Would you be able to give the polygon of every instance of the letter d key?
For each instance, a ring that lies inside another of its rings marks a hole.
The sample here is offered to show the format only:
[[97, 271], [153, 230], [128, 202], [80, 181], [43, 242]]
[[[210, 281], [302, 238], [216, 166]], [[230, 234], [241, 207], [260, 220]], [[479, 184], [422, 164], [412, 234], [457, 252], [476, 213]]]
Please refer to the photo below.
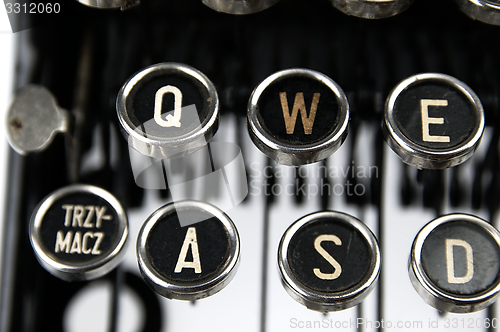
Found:
[[410, 278], [415, 289], [427, 304], [439, 310], [457, 313], [465, 313], [478, 311], [484, 309], [496, 300], [500, 291], [500, 233], [487, 222], [477, 217], [465, 214], [451, 214], [435, 219], [422, 228], [415, 238], [411, 251], [409, 269]]

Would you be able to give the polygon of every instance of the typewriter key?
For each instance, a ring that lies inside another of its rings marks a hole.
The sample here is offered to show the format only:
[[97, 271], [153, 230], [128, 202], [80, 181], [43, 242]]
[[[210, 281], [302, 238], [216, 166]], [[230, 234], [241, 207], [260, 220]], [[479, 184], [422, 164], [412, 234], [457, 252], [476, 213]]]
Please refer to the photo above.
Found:
[[273, 74], [260, 83], [253, 92], [248, 103], [247, 122], [250, 136], [255, 145], [268, 156], [281, 164], [293, 166], [312, 163], [325, 159], [336, 151], [342, 144], [347, 136], [349, 116], [349, 108], [347, 99], [341, 88], [332, 80], [326, 76], [316, 71], [304, 69], [288, 69]]
[[409, 265], [409, 273], [412, 284], [424, 301], [438, 310], [457, 313], [465, 313], [479, 311], [490, 305], [497, 299], [500, 289], [500, 234], [495, 228], [485, 221], [475, 216], [463, 214], [452, 214], [437, 218], [422, 228], [414, 240], [411, 251]]
[[292, 298], [310, 309], [323, 312], [338, 311], [352, 307], [360, 303], [373, 289], [380, 270], [380, 254], [377, 240], [370, 230], [359, 220], [342, 212], [324, 211], [308, 215], [298, 220], [288, 228], [281, 240], [278, 253], [278, 264], [283, 286]]
[[98, 278], [109, 272], [118, 265], [125, 252], [125, 246], [128, 235], [128, 222], [125, 212], [119, 202], [108, 192], [100, 188], [88, 185], [72, 185], [58, 190], [46, 197], [37, 207], [31, 217], [29, 230], [30, 240], [36, 256], [41, 265], [50, 273], [66, 281], [87, 280]]
[[413, 0], [332, 0], [333, 6], [346, 14], [358, 17], [370, 19], [377, 19], [389, 17], [396, 15], [404, 11], [412, 4]]
[[476, 94], [464, 83], [448, 75], [432, 73], [413, 75], [399, 83], [390, 94], [386, 102], [383, 125], [384, 133], [387, 143], [399, 156], [404, 162], [417, 168], [440, 169], [451, 167], [461, 164], [471, 157], [479, 144], [484, 128], [484, 113], [482, 105]]
[[176, 158], [196, 151], [207, 144], [212, 138], [218, 127], [219, 102], [217, 93], [214, 85], [204, 74], [189, 66], [177, 63], [161, 63], [146, 68], [137, 73], [126, 82], [117, 96], [116, 107], [122, 130], [131, 147], [146, 156], [157, 158]]
[[[145, 222], [140, 231], [137, 242], [137, 258], [140, 271], [148, 284], [159, 294], [169, 299], [188, 300], [195, 300], [205, 298], [218, 292], [228, 285], [235, 274], [239, 260], [239, 237], [235, 226], [227, 215], [217, 208], [207, 203], [186, 200], [165, 205], [153, 213]], [[182, 228], [180, 222], [180, 215], [184, 218], [192, 218], [203, 221]]]
[[219, 12], [239, 15], [256, 13], [257, 12], [264, 10], [278, 2], [280, 0], [202, 0], [203, 4]]
[[141, 0], [76, 0], [79, 2], [89, 7], [104, 9], [110, 9], [119, 8], [122, 10], [124, 10], [139, 4]]
[[51, 92], [42, 86], [32, 85], [28, 85], [18, 90], [8, 112], [7, 127], [7, 136], [9, 143], [13, 149], [21, 155], [25, 155], [29, 153], [42, 151], [49, 146], [57, 133], [68, 133], [70, 129], [70, 117], [69, 113], [58, 106], [54, 97]]
[[500, 2], [497, 0], [456, 0], [457, 3], [462, 11], [472, 18], [479, 21], [490, 24], [495, 25], [500, 25]]

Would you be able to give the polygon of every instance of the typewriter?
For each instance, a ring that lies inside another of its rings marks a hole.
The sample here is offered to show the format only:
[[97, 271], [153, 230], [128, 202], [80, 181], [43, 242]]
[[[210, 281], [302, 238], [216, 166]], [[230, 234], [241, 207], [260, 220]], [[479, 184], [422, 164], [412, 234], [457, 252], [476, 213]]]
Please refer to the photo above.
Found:
[[4, 1], [16, 34], [12, 102], [6, 111], [5, 140], [9, 139], [2, 238], [0, 331], [334, 331], [494, 331], [500, 325], [498, 305], [493, 304], [500, 290], [500, 235], [497, 230], [500, 193], [500, 27], [500, 2], [492, 0], [377, 0], [245, 0], [108, 0], [21, 2]]

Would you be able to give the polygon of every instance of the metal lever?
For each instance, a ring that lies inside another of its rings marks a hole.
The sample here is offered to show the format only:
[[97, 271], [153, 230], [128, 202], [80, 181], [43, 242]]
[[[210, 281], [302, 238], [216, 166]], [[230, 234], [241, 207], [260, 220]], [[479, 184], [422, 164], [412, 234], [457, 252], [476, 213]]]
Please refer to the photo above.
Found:
[[42, 151], [48, 147], [57, 133], [69, 133], [71, 120], [68, 112], [58, 106], [54, 97], [50, 91], [44, 87], [35, 85], [29, 85], [18, 90], [8, 112], [7, 127], [7, 136], [9, 143], [14, 150], [22, 155], [26, 155], [30, 153]]

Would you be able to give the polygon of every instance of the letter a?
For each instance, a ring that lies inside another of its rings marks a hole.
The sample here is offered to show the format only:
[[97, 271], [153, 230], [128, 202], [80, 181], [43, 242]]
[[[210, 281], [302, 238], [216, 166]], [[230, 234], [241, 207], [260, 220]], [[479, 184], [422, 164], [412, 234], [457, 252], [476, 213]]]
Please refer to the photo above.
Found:
[[[194, 273], [201, 273], [202, 271], [200, 262], [198, 246], [197, 241], [196, 231], [195, 227], [189, 227], [186, 234], [178, 259], [174, 272], [179, 274], [183, 268], [194, 268]], [[193, 262], [187, 262], [186, 260], [187, 252], [190, 245], [191, 249], [193, 258]]]
[[342, 244], [341, 240], [337, 236], [328, 234], [324, 234], [317, 237], [314, 242], [314, 246], [318, 253], [333, 266], [335, 270], [334, 273], [322, 273], [319, 268], [314, 268], [313, 271], [318, 278], [325, 280], [330, 280], [337, 279], [340, 275], [342, 271], [341, 266], [322, 246], [321, 248], [321, 243], [325, 241], [330, 241], [334, 243], [339, 246]]
[[[472, 279], [474, 273], [473, 258], [473, 252], [472, 248], [469, 243], [463, 240], [457, 239], [446, 239], [446, 258], [447, 272], [448, 282], [454, 284], [462, 284], [466, 283]], [[467, 271], [465, 275], [460, 277], [455, 276], [454, 263], [453, 246], [459, 246], [465, 249], [467, 264]]]

